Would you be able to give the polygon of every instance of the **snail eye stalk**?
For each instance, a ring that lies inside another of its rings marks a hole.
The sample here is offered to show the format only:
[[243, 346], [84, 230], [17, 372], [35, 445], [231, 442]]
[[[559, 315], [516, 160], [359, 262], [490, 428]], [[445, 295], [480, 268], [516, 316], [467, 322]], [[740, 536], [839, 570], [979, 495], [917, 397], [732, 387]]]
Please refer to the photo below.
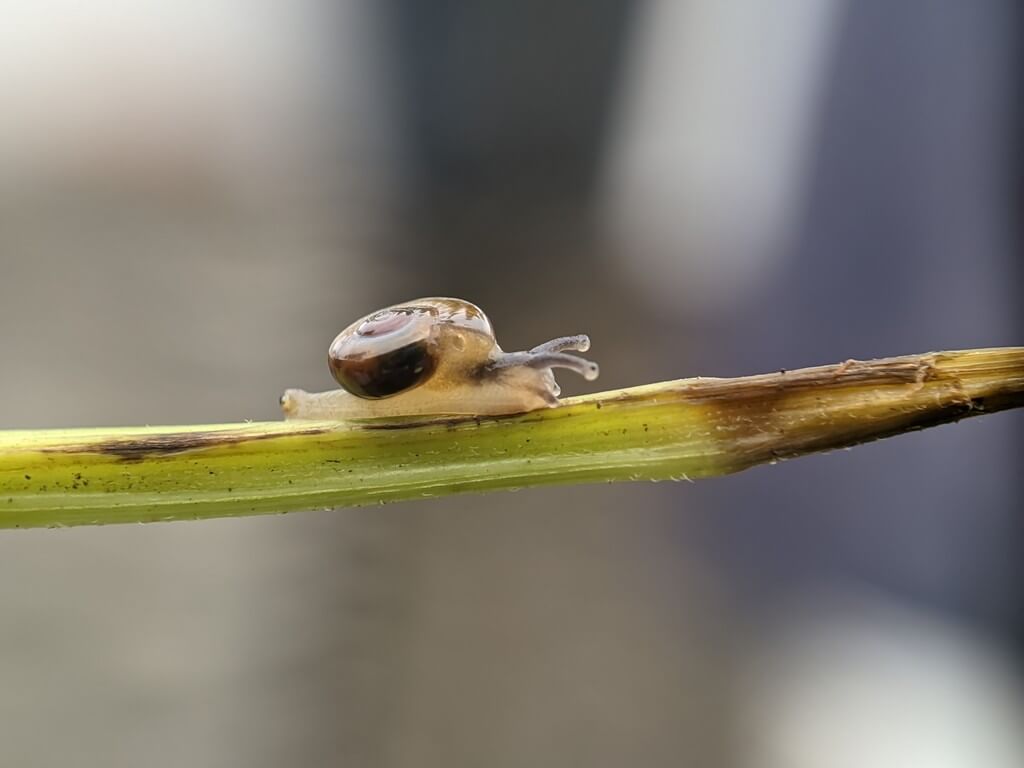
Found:
[[565, 350], [586, 351], [590, 348], [589, 336], [583, 335], [557, 338], [539, 345], [528, 351], [504, 353], [488, 364], [485, 368], [491, 372], [514, 367], [525, 367], [543, 370], [557, 368], [567, 369], [575, 372], [588, 381], [594, 381], [599, 376], [599, 368], [597, 364], [578, 356], [566, 353]]

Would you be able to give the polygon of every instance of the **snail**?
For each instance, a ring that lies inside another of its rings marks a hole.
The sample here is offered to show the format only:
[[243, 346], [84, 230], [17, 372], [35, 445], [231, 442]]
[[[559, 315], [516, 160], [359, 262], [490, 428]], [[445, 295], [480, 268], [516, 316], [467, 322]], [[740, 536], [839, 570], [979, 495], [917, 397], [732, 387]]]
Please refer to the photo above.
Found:
[[286, 419], [349, 419], [433, 415], [507, 415], [557, 406], [560, 391], [553, 374], [553, 368], [570, 369], [590, 381], [598, 377], [598, 365], [568, 352], [589, 350], [589, 337], [580, 335], [556, 338], [526, 351], [504, 352], [497, 343], [491, 322], [477, 306], [457, 298], [422, 298], [382, 309], [351, 324], [335, 338], [327, 353], [330, 372], [342, 388], [317, 394], [289, 388], [280, 399]]

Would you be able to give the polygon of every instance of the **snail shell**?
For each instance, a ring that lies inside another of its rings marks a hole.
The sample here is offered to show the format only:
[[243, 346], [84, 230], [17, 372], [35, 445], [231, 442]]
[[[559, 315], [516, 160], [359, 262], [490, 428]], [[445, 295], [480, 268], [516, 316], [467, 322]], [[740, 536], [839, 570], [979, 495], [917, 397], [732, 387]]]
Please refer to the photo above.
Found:
[[317, 394], [289, 388], [280, 400], [287, 419], [341, 419], [429, 415], [497, 415], [519, 413], [557, 405], [559, 391], [552, 368], [572, 369], [588, 380], [597, 379], [598, 365], [566, 351], [587, 351], [590, 339], [583, 335], [557, 338], [524, 352], [504, 352], [497, 343], [491, 323], [479, 307], [462, 300], [450, 298], [425, 298], [381, 309], [353, 323], [337, 336], [328, 350], [329, 369], [342, 389]]

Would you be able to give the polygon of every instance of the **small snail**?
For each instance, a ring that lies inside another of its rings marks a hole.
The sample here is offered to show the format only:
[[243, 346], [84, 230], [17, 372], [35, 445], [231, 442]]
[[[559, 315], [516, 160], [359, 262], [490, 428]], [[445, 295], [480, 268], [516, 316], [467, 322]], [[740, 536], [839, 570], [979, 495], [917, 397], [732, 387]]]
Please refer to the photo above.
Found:
[[497, 344], [490, 321], [476, 305], [454, 298], [425, 298], [381, 309], [353, 323], [335, 338], [327, 353], [330, 370], [342, 389], [315, 394], [289, 388], [280, 399], [286, 419], [339, 419], [431, 415], [497, 415], [519, 413], [557, 405], [560, 391], [551, 369], [567, 368], [592, 381], [598, 377], [598, 365], [566, 351], [587, 351], [590, 339], [584, 335], [557, 338], [523, 352], [504, 352]]

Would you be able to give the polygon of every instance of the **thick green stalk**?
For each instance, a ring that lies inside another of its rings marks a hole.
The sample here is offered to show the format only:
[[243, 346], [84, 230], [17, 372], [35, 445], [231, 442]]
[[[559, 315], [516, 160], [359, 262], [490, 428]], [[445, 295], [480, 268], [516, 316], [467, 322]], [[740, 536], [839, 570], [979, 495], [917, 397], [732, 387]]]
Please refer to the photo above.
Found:
[[696, 479], [735, 472], [762, 463], [856, 444], [970, 416], [1024, 405], [1024, 347], [939, 353], [837, 365], [734, 379], [688, 379], [574, 398], [557, 408], [504, 418], [417, 419], [383, 422], [286, 422], [176, 427], [54, 430], [0, 432], [0, 527], [34, 527], [222, 517], [372, 503], [553, 484], [634, 480]]

